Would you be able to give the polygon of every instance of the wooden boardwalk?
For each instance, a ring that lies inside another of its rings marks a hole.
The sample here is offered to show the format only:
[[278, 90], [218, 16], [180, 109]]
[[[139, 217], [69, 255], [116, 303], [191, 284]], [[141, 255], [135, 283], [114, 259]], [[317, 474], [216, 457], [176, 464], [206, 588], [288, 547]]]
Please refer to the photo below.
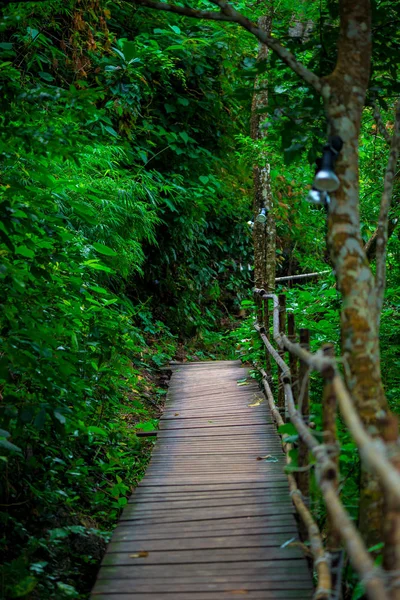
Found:
[[178, 367], [172, 378], [156, 444], [146, 475], [134, 493], [123, 513], [104, 558], [92, 596], [92, 600], [236, 600], [241, 597], [251, 600], [310, 600], [313, 594], [312, 581], [303, 553], [295, 546], [285, 544], [298, 535], [286, 477], [283, 472], [284, 459], [279, 438], [265, 400], [256, 383], [252, 379], [242, 382], [248, 372], [236, 361], [189, 363]]

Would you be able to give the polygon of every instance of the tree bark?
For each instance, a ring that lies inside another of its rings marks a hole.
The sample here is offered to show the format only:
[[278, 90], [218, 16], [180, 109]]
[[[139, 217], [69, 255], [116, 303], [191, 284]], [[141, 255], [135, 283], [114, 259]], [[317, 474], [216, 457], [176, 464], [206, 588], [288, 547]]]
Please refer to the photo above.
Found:
[[[347, 382], [362, 420], [372, 434], [379, 435], [377, 424], [380, 416], [386, 412], [387, 404], [381, 379], [379, 343], [377, 324], [377, 297], [374, 278], [364, 249], [360, 232], [359, 201], [358, 143], [361, 119], [370, 72], [371, 52], [371, 17], [369, 0], [340, 0], [340, 30], [337, 65], [333, 73], [324, 80], [322, 91], [329, 121], [330, 134], [340, 136], [344, 143], [336, 165], [336, 172], [340, 180], [340, 188], [332, 195], [328, 221], [328, 245], [336, 273], [338, 285], [343, 301], [341, 315], [342, 354], [348, 367]], [[381, 540], [382, 510], [381, 493], [376, 479], [363, 471], [360, 504], [360, 528], [369, 546]]]
[[[276, 255], [276, 228], [272, 200], [270, 176], [270, 167], [267, 156], [265, 153], [262, 157], [262, 165], [254, 166], [254, 202], [253, 206], [254, 216], [254, 226], [253, 233], [254, 241], [255, 287], [273, 291], [275, 287]], [[267, 81], [265, 76], [258, 76], [255, 81], [251, 119], [251, 139], [258, 140], [265, 138], [267, 131], [261, 126], [266, 117], [266, 112], [268, 105], [268, 98]], [[269, 35], [271, 30], [272, 17], [268, 15], [260, 18], [257, 26]], [[266, 61], [268, 56], [268, 47], [260, 42], [257, 60], [259, 62]], [[261, 208], [267, 209], [267, 222], [263, 224], [257, 222], [257, 217]]]

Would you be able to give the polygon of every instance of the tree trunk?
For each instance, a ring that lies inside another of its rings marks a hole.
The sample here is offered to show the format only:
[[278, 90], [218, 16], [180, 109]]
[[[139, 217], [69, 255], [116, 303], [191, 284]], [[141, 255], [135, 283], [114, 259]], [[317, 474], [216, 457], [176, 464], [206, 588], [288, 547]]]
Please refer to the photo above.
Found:
[[[359, 205], [358, 141], [361, 118], [369, 78], [371, 50], [371, 29], [370, 2], [366, 0], [341, 0], [340, 5], [341, 28], [340, 32], [337, 64], [334, 72], [324, 80], [322, 94], [325, 100], [331, 135], [340, 135], [344, 143], [337, 162], [336, 171], [341, 183], [340, 187], [331, 198], [328, 223], [328, 243], [343, 301], [341, 315], [342, 354], [345, 361], [348, 385], [362, 419], [371, 434], [378, 435], [379, 419], [386, 414], [387, 406], [381, 379], [379, 343], [377, 324], [377, 301], [375, 283], [363, 245], [360, 232]], [[381, 541], [382, 511], [381, 493], [376, 479], [363, 471], [360, 504], [360, 528], [369, 546]]]
[[[263, 166], [254, 166], [254, 202], [253, 206], [254, 216], [254, 245], [255, 285], [260, 288], [264, 288], [270, 291], [274, 290], [275, 286], [276, 255], [275, 251], [276, 241], [276, 230], [271, 191], [270, 174], [270, 169], [268, 158], [265, 154], [262, 158]], [[266, 135], [266, 129], [261, 126], [265, 119], [268, 101], [267, 79], [262, 76], [258, 76], [255, 81], [251, 119], [251, 137], [255, 140], [263, 139]], [[272, 17], [264, 16], [259, 19], [258, 26], [269, 34], [271, 30]], [[266, 61], [268, 54], [268, 47], [260, 42], [257, 60], [259, 62]], [[261, 208], [267, 209], [267, 224], [258, 223], [256, 219]]]

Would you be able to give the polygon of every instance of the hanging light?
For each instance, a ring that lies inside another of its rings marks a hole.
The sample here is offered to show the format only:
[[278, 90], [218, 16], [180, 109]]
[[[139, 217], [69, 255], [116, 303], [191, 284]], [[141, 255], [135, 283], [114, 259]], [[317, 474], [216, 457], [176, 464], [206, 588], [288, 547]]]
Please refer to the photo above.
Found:
[[265, 207], [260, 209], [259, 213], [256, 218], [256, 222], [258, 223], [265, 224], [267, 220], [267, 210]]
[[328, 194], [326, 193], [328, 192], [318, 190], [313, 187], [309, 192], [306, 198], [307, 201], [314, 204], [317, 204], [325, 206], [329, 203], [330, 199]]
[[334, 171], [334, 165], [338, 155], [343, 145], [342, 139], [338, 136], [334, 136], [330, 139], [329, 143], [324, 146], [322, 158], [320, 159], [317, 171], [314, 180], [314, 188], [322, 192], [332, 192], [337, 190], [340, 185], [340, 181]]

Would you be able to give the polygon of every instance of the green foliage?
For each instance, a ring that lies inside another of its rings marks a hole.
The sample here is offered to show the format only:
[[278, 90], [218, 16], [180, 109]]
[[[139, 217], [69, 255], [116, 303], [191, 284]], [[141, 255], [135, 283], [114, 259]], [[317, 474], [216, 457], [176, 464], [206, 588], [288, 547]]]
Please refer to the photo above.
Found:
[[187, 349], [199, 358], [228, 351], [217, 330], [238, 306], [238, 291], [249, 286], [249, 239], [245, 224], [248, 215], [247, 200], [233, 166], [226, 161], [226, 148], [236, 127], [228, 116], [240, 112], [235, 99], [221, 100], [230, 91], [229, 76], [221, 83], [220, 57], [233, 65], [238, 57], [229, 47], [227, 35], [216, 28], [198, 24], [187, 30], [138, 13], [136, 8], [102, 5], [53, 2], [29, 6], [9, 5], [0, 20], [0, 84], [1, 88], [0, 189], [1, 321], [0, 392], [0, 491], [3, 508], [0, 519], [5, 534], [1, 546], [3, 595], [8, 598], [82, 598], [89, 591], [108, 536], [133, 486], [143, 473], [151, 444], [139, 442], [134, 432], [154, 429], [165, 390], [158, 388], [156, 370], [177, 353], [177, 336], [193, 335], [196, 341]]

